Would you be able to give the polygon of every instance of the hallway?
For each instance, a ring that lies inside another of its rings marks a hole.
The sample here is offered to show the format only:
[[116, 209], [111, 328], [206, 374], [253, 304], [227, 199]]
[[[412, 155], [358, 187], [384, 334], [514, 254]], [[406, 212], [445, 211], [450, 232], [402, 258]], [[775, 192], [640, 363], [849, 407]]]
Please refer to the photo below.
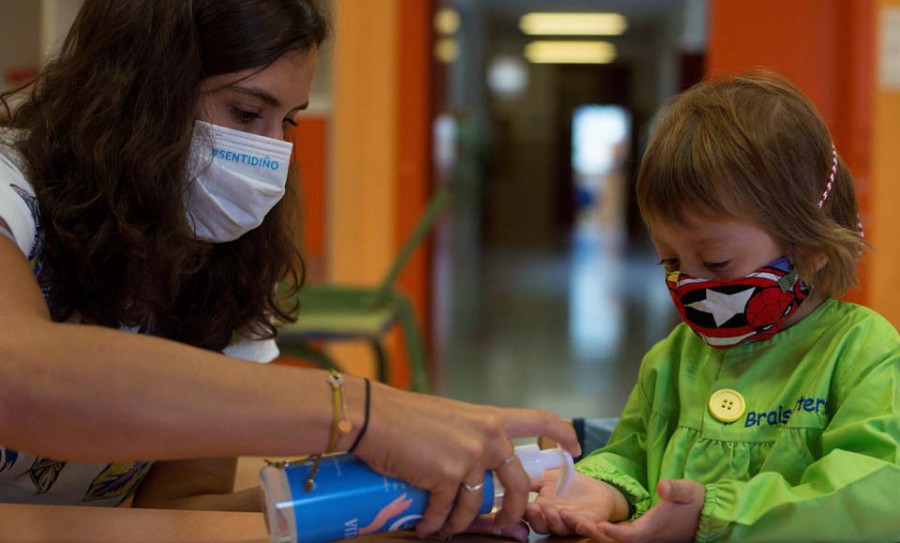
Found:
[[480, 271], [466, 274], [474, 284], [453, 283], [453, 294], [441, 296], [447, 306], [436, 335], [435, 356], [441, 370], [439, 394], [457, 399], [498, 405], [544, 408], [564, 417], [618, 416], [634, 384], [642, 355], [678, 322], [652, 249], [616, 248], [590, 232], [574, 233], [571, 245], [556, 252], [532, 250], [495, 252], [481, 256]]

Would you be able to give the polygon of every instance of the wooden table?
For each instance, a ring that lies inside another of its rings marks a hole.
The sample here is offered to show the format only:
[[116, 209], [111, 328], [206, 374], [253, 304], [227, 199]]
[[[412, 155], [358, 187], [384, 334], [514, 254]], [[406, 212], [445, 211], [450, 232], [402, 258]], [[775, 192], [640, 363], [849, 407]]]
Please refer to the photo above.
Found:
[[[263, 517], [260, 513], [244, 513], [158, 510], [118, 508], [0, 504], [0, 543], [269, 543]], [[370, 536], [356, 540], [357, 543], [423, 543], [411, 531]], [[505, 540], [475, 536], [454, 536], [452, 543], [497, 543]], [[435, 543], [442, 540], [432, 539], [423, 541]], [[541, 540], [549, 543], [555, 538]]]

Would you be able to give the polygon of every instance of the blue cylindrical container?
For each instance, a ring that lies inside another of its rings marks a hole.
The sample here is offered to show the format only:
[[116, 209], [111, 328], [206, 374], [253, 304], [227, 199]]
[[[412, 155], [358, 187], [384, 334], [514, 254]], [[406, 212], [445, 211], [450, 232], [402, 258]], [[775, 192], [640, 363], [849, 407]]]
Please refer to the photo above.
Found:
[[[404, 481], [378, 474], [353, 455], [343, 454], [323, 458], [316, 475], [314, 489], [306, 491], [306, 479], [313, 464], [311, 460], [283, 467], [267, 466], [261, 469], [261, 483], [264, 499], [264, 512], [271, 543], [324, 543], [382, 532], [411, 529], [422, 519], [428, 503], [428, 492]], [[536, 446], [517, 447], [516, 453], [531, 478], [539, 477], [545, 469], [564, 468], [557, 489], [558, 494], [564, 491], [574, 472], [571, 456], [561, 450], [539, 451]], [[479, 514], [492, 512], [497, 496], [503, 495], [491, 472], [486, 472], [484, 482], [482, 503]]]

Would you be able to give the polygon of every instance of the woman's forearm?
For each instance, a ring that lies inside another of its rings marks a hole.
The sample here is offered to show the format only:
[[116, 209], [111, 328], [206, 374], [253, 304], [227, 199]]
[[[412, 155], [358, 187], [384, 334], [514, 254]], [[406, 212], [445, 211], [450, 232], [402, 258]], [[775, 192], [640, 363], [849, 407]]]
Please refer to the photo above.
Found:
[[[40, 323], [25, 318], [23, 323], [5, 322], [0, 347], [0, 444], [49, 457], [75, 461], [101, 461], [192, 458], [216, 456], [263, 455], [284, 456], [319, 452], [327, 445], [332, 419], [331, 389], [322, 371], [253, 364], [166, 340], [92, 326]], [[345, 391], [354, 432], [344, 438], [350, 443], [361, 423], [363, 407], [363, 387], [360, 380], [346, 378]]]

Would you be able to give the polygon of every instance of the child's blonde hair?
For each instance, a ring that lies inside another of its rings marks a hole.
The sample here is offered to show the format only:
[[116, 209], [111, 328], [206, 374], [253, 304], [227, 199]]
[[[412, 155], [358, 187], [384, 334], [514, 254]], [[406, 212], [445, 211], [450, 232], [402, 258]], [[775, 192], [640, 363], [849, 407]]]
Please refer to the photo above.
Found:
[[[729, 79], [702, 82], [671, 100], [662, 110], [638, 172], [637, 195], [642, 216], [649, 225], [656, 220], [683, 224], [687, 213], [711, 217], [729, 216], [751, 221], [767, 231], [787, 252], [802, 279], [825, 295], [839, 296], [856, 284], [856, 261], [863, 245], [858, 226], [858, 209], [851, 174], [840, 158], [831, 191], [821, 210], [818, 206], [832, 170], [832, 139], [820, 115], [799, 89], [780, 75], [757, 70]], [[817, 255], [826, 257], [823, 267]]]

